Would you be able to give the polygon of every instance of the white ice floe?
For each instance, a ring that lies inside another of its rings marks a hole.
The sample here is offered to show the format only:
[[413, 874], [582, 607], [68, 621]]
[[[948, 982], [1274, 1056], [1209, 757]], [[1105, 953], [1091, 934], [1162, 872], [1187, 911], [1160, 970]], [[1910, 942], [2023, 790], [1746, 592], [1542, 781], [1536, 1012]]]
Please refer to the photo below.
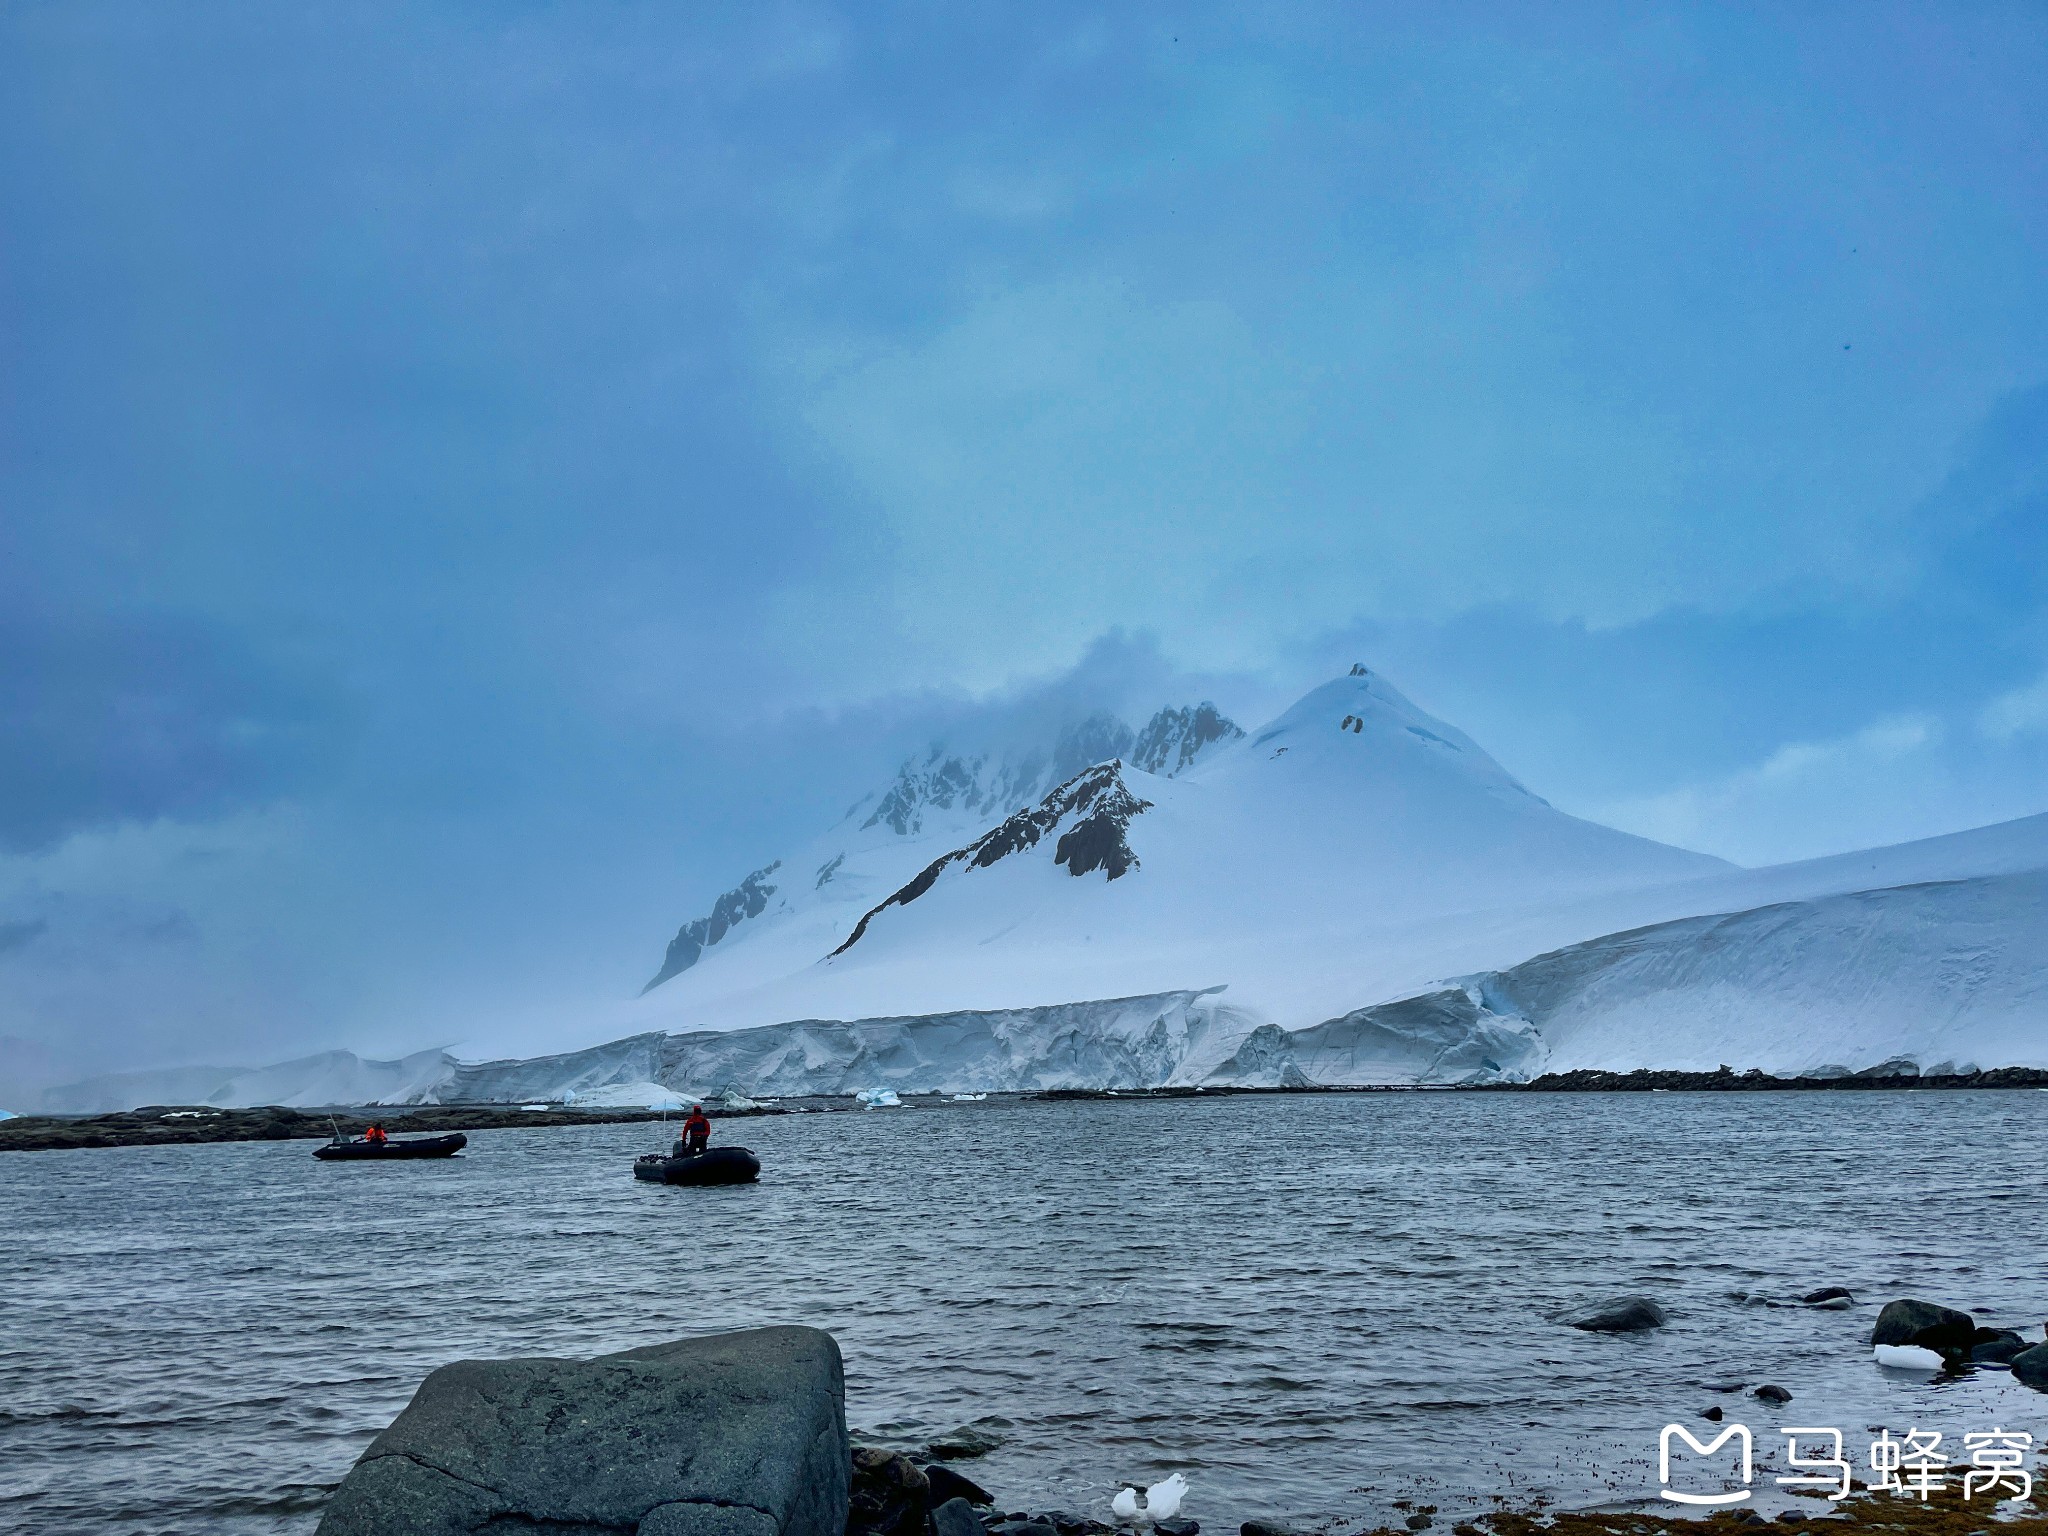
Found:
[[885, 1088], [875, 1088], [856, 1093], [854, 1097], [868, 1109], [887, 1107], [900, 1107], [901, 1101], [896, 1091]]
[[611, 1084], [566, 1092], [563, 1103], [578, 1108], [642, 1108], [656, 1110], [678, 1110], [687, 1108], [692, 1101], [678, 1094], [674, 1089], [653, 1081], [637, 1081]]
[[1159, 1521], [1173, 1518], [1178, 1512], [1189, 1486], [1182, 1473], [1175, 1473], [1145, 1490], [1143, 1504], [1138, 1503], [1138, 1490], [1128, 1485], [1112, 1499], [1112, 1509], [1118, 1518], [1144, 1531]]
[[1933, 1350], [1918, 1346], [1876, 1345], [1873, 1349], [1874, 1360], [1880, 1367], [1921, 1372], [1939, 1372], [1946, 1364], [1942, 1355]]

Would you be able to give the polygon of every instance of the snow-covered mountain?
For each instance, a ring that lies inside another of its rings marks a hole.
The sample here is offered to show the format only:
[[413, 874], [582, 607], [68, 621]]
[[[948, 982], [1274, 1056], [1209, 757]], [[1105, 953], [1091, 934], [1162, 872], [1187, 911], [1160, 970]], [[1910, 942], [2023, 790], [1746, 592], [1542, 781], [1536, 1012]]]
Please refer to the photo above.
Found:
[[1357, 667], [1247, 736], [1207, 707], [1163, 713], [1139, 733], [1099, 716], [1036, 760], [930, 755], [802, 854], [758, 871], [676, 939], [663, 974], [608, 1043], [527, 1060], [462, 1064], [435, 1053], [350, 1070], [328, 1057], [222, 1082], [207, 1096], [85, 1084], [46, 1095], [46, 1109], [107, 1099], [315, 1103], [349, 1080], [390, 1102], [718, 1092], [776, 1094], [1229, 1084], [1444, 1083], [1526, 1078], [1547, 1070], [1717, 1067], [1834, 1075], [1906, 1060], [1920, 1068], [2048, 1065], [2048, 816], [1832, 858], [1749, 871], [1567, 816], [1531, 794], [1475, 744]]
[[759, 868], [715, 900], [709, 913], [686, 922], [670, 943], [659, 970], [642, 990], [649, 993], [697, 965], [717, 946], [721, 957], [745, 947], [754, 970], [765, 973], [809, 963], [834, 947], [868, 905], [888, 895], [931, 861], [1019, 809], [1030, 806], [1080, 771], [1120, 758], [1147, 773], [1170, 778], [1194, 767], [1218, 747], [1243, 738], [1243, 730], [1207, 703], [1160, 710], [1137, 732], [1107, 712], [1089, 716], [1064, 729], [1048, 750], [960, 753], [936, 745], [925, 757], [904, 764], [891, 784], [856, 803], [837, 826], [809, 846]]
[[[1417, 925], [1455, 920], [1458, 933], [1485, 926], [1484, 914], [1541, 907], [1728, 870], [1722, 862], [1569, 817], [1533, 795], [1463, 733], [1417, 708], [1384, 679], [1362, 667], [1315, 690], [1250, 737], [1222, 730], [1212, 711], [1189, 711], [1181, 736], [1198, 750], [1148, 753], [1149, 772], [1132, 756], [1102, 759], [1055, 779], [1072, 761], [1049, 763], [1038, 796], [991, 815], [990, 773], [909, 773], [849, 830], [817, 846], [816, 875], [739, 925], [644, 999], [640, 1020], [671, 1031], [748, 1026], [801, 1018], [861, 1018], [1020, 1008], [1229, 986], [1232, 1001], [1289, 1028], [1315, 1022], [1442, 973], [1440, 958], [1412, 977], [1404, 967]], [[1529, 951], [1482, 949], [1456, 969], [1513, 963]], [[950, 798], [935, 811], [934, 784]]]

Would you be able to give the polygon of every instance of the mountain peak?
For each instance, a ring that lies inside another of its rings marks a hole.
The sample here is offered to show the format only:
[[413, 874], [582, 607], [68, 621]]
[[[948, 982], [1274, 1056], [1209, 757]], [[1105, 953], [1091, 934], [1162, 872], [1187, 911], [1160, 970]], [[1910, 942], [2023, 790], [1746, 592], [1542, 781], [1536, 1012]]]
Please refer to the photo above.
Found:
[[1219, 712], [1213, 703], [1205, 701], [1198, 706], [1160, 709], [1140, 733], [1128, 752], [1133, 767], [1169, 779], [1190, 768], [1210, 747], [1241, 739], [1246, 733]]

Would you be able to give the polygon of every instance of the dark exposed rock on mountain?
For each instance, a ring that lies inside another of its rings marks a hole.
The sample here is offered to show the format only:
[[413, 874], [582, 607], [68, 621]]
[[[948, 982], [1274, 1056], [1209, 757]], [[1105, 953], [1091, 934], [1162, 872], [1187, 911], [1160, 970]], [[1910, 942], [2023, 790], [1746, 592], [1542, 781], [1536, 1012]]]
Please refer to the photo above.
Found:
[[843, 1536], [847, 1521], [850, 1462], [839, 1351], [829, 1335], [811, 1328], [775, 1327], [681, 1341], [582, 1360], [536, 1358], [459, 1362], [432, 1372], [403, 1413], [371, 1444], [337, 1490], [319, 1526], [320, 1536], [451, 1536], [483, 1530], [636, 1531], [642, 1536]]
[[777, 889], [766, 878], [780, 868], [780, 859], [749, 874], [740, 885], [718, 897], [709, 915], [685, 924], [668, 946], [662, 969], [641, 989], [643, 994], [697, 963], [705, 949], [718, 943], [734, 926], [748, 918], [759, 916]]
[[[952, 832], [958, 839], [1037, 801], [1084, 770], [1121, 758], [1148, 772], [1171, 778], [1196, 764], [1208, 751], [1242, 737], [1244, 732], [1207, 701], [1198, 705], [1160, 709], [1138, 733], [1113, 714], [1098, 712], [1067, 724], [1049, 744], [1001, 752], [960, 752], [935, 744], [923, 757], [905, 762], [887, 788], [856, 803], [840, 826], [793, 864], [812, 873], [808, 892], [801, 881], [767, 883], [782, 861], [765, 866], [716, 899], [711, 912], [684, 925], [669, 945], [659, 972], [641, 989], [643, 995], [690, 968], [736, 928], [764, 916], [806, 910], [836, 879], [857, 889], [885, 871], [882, 891], [903, 880], [904, 868], [889, 868], [888, 844]], [[1086, 836], [1075, 844], [1089, 868], [1113, 868], [1108, 847], [1096, 851]]]
[[1220, 713], [1212, 703], [1206, 701], [1196, 707], [1160, 710], [1139, 734], [1129, 750], [1128, 759], [1139, 770], [1171, 778], [1193, 764], [1206, 747], [1240, 738], [1246, 733]]
[[1045, 836], [1072, 819], [1055, 848], [1056, 861], [1078, 877], [1102, 869], [1112, 881], [1138, 865], [1126, 837], [1131, 819], [1151, 806], [1134, 795], [1123, 782], [1120, 761], [1110, 761], [1088, 769], [1057, 787], [1037, 805], [1013, 814], [981, 838], [932, 862], [909, 882], [865, 914], [833, 955], [844, 953], [862, 938], [872, 921], [890, 906], [906, 906], [926, 894], [948, 869], [990, 868], [1006, 857], [1034, 848]]

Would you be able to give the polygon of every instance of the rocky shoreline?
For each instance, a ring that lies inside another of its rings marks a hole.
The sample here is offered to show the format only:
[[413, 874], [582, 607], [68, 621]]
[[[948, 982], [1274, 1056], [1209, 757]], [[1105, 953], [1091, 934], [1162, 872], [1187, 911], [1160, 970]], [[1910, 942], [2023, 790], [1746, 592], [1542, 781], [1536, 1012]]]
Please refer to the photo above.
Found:
[[[395, 1136], [432, 1135], [488, 1129], [635, 1123], [681, 1118], [671, 1112], [634, 1109], [581, 1110], [553, 1107], [535, 1111], [499, 1104], [495, 1106], [430, 1106], [303, 1111], [272, 1106], [247, 1109], [216, 1109], [205, 1106], [149, 1106], [119, 1113], [74, 1117], [20, 1117], [0, 1122], [0, 1152], [262, 1141], [329, 1139], [335, 1132], [356, 1137], [373, 1122]], [[790, 1112], [780, 1105], [738, 1110], [707, 1108], [709, 1118], [741, 1118]]]
[[[1176, 1473], [1140, 1495], [1131, 1485], [1110, 1501], [1114, 1522], [1066, 1509], [1014, 1509], [958, 1466], [1001, 1447], [1000, 1419], [964, 1427], [939, 1441], [909, 1448], [854, 1444], [846, 1428], [844, 1371], [836, 1340], [817, 1328], [781, 1326], [691, 1338], [587, 1359], [461, 1360], [430, 1373], [400, 1416], [366, 1449], [327, 1503], [318, 1536], [453, 1536], [483, 1530], [537, 1529], [644, 1536], [1201, 1536], [1198, 1520], [1181, 1515], [1183, 1496], [1201, 1497]], [[1449, 1524], [1452, 1536], [1645, 1536], [1815, 1522], [1914, 1536], [1980, 1536], [1991, 1520], [2010, 1536], [2048, 1531], [2048, 1514], [2032, 1503], [1972, 1503], [1944, 1481], [1937, 1497], [1889, 1497], [1867, 1483], [1840, 1501], [1803, 1491], [1810, 1508], [1786, 1508], [1768, 1520], [1754, 1509], [1725, 1509], [1705, 1518], [1642, 1508], [1577, 1511], [1502, 1508]], [[1886, 1304], [1871, 1335], [1873, 1347], [1925, 1350], [1954, 1370], [1993, 1360], [2048, 1391], [2048, 1348], [1979, 1328], [1966, 1313], [1904, 1298]], [[1328, 1518], [1305, 1527], [1272, 1517], [1242, 1521], [1238, 1536], [1407, 1536], [1436, 1526], [1437, 1506], [1399, 1499], [1401, 1526]], [[1646, 1302], [1625, 1316], [1603, 1312], [1570, 1325], [1610, 1333], [1662, 1326], [1662, 1310]], [[1848, 1298], [1838, 1287], [1803, 1299], [1820, 1306]], [[1791, 1400], [1783, 1388], [1760, 1387], [1755, 1396], [1773, 1404]], [[2044, 1371], [2028, 1373], [2028, 1355], [2039, 1357]]]
[[[125, 1112], [85, 1116], [23, 1116], [0, 1122], [0, 1152], [262, 1140], [327, 1139], [335, 1129], [356, 1136], [373, 1120], [397, 1136], [504, 1128], [636, 1123], [674, 1117], [661, 1111], [638, 1109], [527, 1108], [504, 1104], [304, 1110], [275, 1107], [217, 1109], [206, 1106], [148, 1106]], [[1782, 1077], [1724, 1066], [1713, 1072], [1637, 1069], [1626, 1073], [1585, 1069], [1541, 1076], [1527, 1082], [1442, 1085], [1301, 1085], [1274, 1087], [1215, 1085], [1109, 1089], [1065, 1088], [987, 1095], [992, 1102], [1044, 1102], [1395, 1093], [1815, 1092], [2048, 1088], [2048, 1069], [2009, 1067], [1966, 1073], [1926, 1074], [1875, 1071], [1837, 1077]], [[706, 1108], [712, 1119], [859, 1109], [863, 1106], [844, 1097], [792, 1099], [745, 1109]], [[949, 1094], [903, 1093], [902, 1109], [938, 1107], [949, 1102]]]

